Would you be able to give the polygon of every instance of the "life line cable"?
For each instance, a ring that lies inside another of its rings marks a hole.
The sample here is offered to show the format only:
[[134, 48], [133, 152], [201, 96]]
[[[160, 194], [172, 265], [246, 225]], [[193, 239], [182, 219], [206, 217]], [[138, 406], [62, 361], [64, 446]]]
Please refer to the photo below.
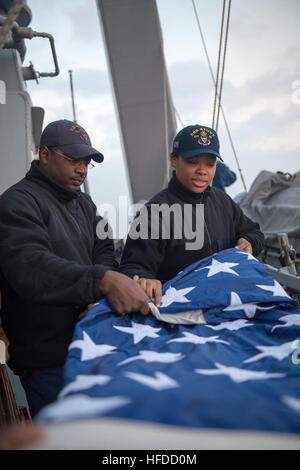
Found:
[[[207, 50], [207, 49], [201, 26], [194, 0], [192, 2], [197, 23], [201, 38], [206, 57], [211, 76], [214, 86], [216, 97], [219, 101], [219, 108], [221, 111], [228, 136], [237, 165], [240, 175], [244, 189], [247, 191], [247, 189], [240, 165], [237, 156], [229, 128], [222, 104], [221, 103], [219, 94], [217, 90], [216, 82]], [[229, 21], [227, 21], [227, 27], [229, 27]], [[227, 43], [228, 35], [227, 33], [226, 41]]]

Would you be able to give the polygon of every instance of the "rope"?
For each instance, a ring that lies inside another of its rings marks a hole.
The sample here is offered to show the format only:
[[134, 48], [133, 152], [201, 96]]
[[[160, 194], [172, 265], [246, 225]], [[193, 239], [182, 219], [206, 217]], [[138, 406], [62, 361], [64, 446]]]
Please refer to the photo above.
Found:
[[[213, 72], [210, 60], [208, 54], [206, 46], [204, 37], [202, 31], [199, 19], [195, 5], [194, 0], [192, 0], [192, 2], [198, 27], [202, 41], [207, 61], [211, 76], [215, 89], [216, 89], [216, 83]], [[246, 185], [243, 176], [236, 153], [231, 136], [223, 108], [219, 100], [219, 106], [224, 120], [224, 121], [226, 129], [232, 149], [237, 165], [240, 175], [245, 191], [247, 191]], [[216, 90], [216, 95], [219, 99], [219, 95]]]
[[[205, 53], [209, 68], [210, 72], [214, 85], [215, 89], [216, 88], [216, 84], [212, 68], [210, 60], [208, 54], [205, 41], [203, 35], [199, 19], [195, 5], [194, 0], [192, 0], [193, 5], [197, 23], [198, 25], [198, 27], [201, 37]], [[217, 95], [218, 97], [218, 94]]]
[[220, 59], [222, 46], [223, 34], [224, 17], [226, 4], [226, 0], [223, 0], [223, 8], [222, 13], [221, 28], [219, 46], [218, 58], [217, 71], [216, 83], [214, 99], [213, 114], [212, 124], [212, 128], [214, 128], [215, 124], [215, 119], [216, 105], [217, 97], [218, 81], [219, 77]]
[[24, 5], [24, 0], [14, 0], [13, 5], [9, 11], [6, 19], [5, 20], [1, 29], [0, 36], [0, 50], [4, 47], [7, 36], [14, 24], [14, 23], [18, 17], [20, 12]]
[[184, 126], [185, 127], [183, 122], [176, 108], [175, 109], [175, 105], [174, 108], [175, 114], [180, 122], [180, 123], [183, 129]]
[[216, 132], [218, 132], [219, 116], [220, 111], [221, 95], [222, 97], [223, 81], [226, 55], [228, 38], [229, 22], [230, 18], [231, 4], [231, 0], [229, 0], [228, 11], [227, 21], [225, 39], [222, 68], [221, 82], [219, 96], [219, 103], [217, 116], [216, 125]]

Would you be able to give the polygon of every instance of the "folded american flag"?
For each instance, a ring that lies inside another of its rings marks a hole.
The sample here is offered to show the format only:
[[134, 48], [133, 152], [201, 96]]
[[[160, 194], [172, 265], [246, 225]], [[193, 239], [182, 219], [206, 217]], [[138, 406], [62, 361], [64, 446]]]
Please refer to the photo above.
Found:
[[201, 260], [188, 267], [164, 285], [162, 304], [158, 309], [153, 300], [149, 303], [152, 314], [145, 316], [137, 312], [122, 317], [114, 314], [106, 300], [99, 301], [77, 325], [65, 366], [65, 384], [57, 401], [42, 410], [36, 419], [45, 422], [57, 422], [106, 416], [164, 423], [183, 426], [216, 428], [269, 430], [300, 433], [300, 310], [296, 302], [267, 272], [264, 265], [251, 255], [238, 249], [228, 249]]

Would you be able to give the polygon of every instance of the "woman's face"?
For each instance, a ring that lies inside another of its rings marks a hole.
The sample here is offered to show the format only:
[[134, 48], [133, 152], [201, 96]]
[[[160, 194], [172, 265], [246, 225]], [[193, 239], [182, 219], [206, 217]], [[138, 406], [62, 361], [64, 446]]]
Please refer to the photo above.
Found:
[[216, 157], [210, 154], [202, 154], [193, 157], [184, 159], [180, 155], [176, 156], [171, 156], [171, 161], [172, 165], [175, 169], [177, 178], [186, 188], [195, 193], [202, 193], [211, 183], [214, 177], [216, 169]]

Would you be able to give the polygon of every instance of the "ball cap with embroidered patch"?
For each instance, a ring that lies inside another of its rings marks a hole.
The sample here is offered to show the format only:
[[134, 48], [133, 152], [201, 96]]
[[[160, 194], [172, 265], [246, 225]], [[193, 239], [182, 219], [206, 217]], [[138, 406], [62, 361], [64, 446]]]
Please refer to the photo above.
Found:
[[91, 157], [95, 161], [100, 163], [104, 160], [104, 156], [97, 150], [92, 147], [90, 139], [86, 131], [81, 126], [74, 122], [65, 119], [52, 122], [46, 126], [42, 133], [40, 141], [40, 148], [44, 146], [51, 147], [56, 147], [65, 153], [65, 155], [73, 159], [79, 159], [87, 157]]
[[191, 125], [184, 128], [175, 136], [172, 149], [174, 154], [178, 154], [184, 159], [203, 154], [210, 154], [214, 155], [223, 161], [220, 155], [219, 150], [219, 140], [216, 132], [212, 129], [206, 126], [197, 124], [195, 125]]

